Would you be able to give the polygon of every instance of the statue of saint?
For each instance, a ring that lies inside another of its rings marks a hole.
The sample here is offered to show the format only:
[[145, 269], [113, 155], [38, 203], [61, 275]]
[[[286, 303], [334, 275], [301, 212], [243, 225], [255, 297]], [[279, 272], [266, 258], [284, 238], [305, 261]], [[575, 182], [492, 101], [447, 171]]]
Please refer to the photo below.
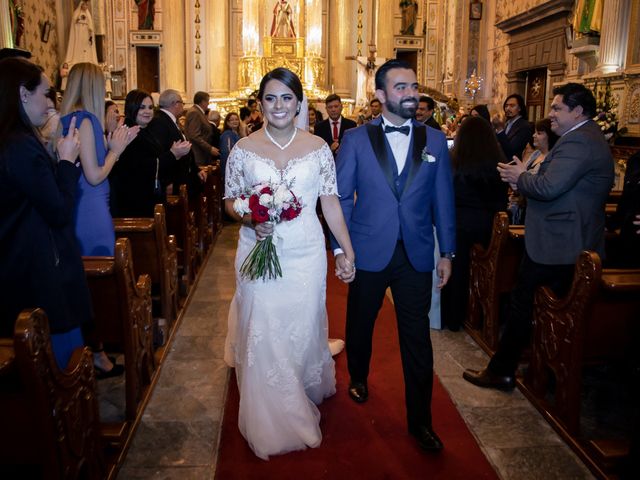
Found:
[[134, 0], [138, 8], [138, 30], [154, 30], [155, 0]]
[[288, 1], [286, 0], [278, 0], [273, 10], [273, 17], [271, 29], [271, 37], [282, 37], [295, 38], [296, 36], [295, 29], [293, 23], [293, 10]]
[[401, 31], [400, 33], [403, 35], [415, 35], [415, 30], [418, 7], [418, 3], [413, 0], [400, 0], [400, 7], [402, 16]]
[[90, 12], [88, 0], [82, 0], [73, 13], [72, 17], [68, 43], [65, 60], [68, 65], [69, 69], [76, 63], [88, 62], [98, 65], [96, 50], [93, 19]]

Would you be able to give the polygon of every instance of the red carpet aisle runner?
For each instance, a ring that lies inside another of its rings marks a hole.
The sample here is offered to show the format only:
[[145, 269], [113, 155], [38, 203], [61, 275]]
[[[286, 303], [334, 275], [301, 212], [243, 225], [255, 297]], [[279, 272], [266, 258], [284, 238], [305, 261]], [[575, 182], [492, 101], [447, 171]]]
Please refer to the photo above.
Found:
[[[336, 356], [337, 393], [320, 405], [323, 440], [320, 447], [271, 457], [268, 462], [257, 458], [246, 444], [237, 427], [239, 395], [235, 375], [231, 376], [221, 436], [221, 442], [215, 478], [219, 480], [241, 479], [314, 480], [318, 479], [345, 480], [475, 479], [498, 479], [437, 377], [434, 382], [433, 405], [434, 428], [443, 441], [445, 447], [442, 453], [433, 455], [423, 452], [407, 432], [404, 402], [404, 391], [395, 317], [392, 304], [386, 298], [376, 325], [371, 370], [369, 381], [370, 397], [365, 404], [356, 404], [347, 396], [348, 378], [345, 351]], [[327, 299], [331, 338], [344, 338], [347, 287], [333, 276], [331, 259], [329, 271]]]

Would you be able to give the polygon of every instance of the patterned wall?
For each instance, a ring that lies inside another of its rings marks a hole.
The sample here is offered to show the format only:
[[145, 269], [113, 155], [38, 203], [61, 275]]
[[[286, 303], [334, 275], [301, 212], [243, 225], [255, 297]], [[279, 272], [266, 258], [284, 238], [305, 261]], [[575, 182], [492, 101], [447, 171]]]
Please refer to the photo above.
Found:
[[[54, 83], [58, 74], [59, 63], [57, 54], [58, 40], [56, 28], [56, 15], [55, 0], [20, 0], [23, 8], [25, 21], [25, 32], [20, 47], [31, 51], [32, 55], [32, 60], [44, 68], [45, 72]], [[43, 42], [41, 35], [42, 27], [46, 21], [50, 22], [50, 33], [47, 43]]]
[[[501, 104], [500, 99], [504, 99], [510, 92], [507, 91], [507, 82], [506, 73], [508, 72], [509, 58], [509, 51], [508, 46], [509, 36], [505, 34], [498, 28], [492, 27], [494, 31], [494, 42], [495, 48], [493, 52], [493, 77], [491, 80], [491, 95], [496, 102]], [[495, 12], [495, 23], [499, 22], [525, 12], [532, 8], [545, 3], [553, 2], [553, 0], [497, 0]]]

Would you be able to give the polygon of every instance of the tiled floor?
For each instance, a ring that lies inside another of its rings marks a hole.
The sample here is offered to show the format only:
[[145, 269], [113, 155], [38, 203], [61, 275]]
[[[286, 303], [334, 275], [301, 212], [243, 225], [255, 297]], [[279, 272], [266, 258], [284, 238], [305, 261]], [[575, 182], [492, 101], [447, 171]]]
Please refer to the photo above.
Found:
[[[159, 381], [148, 405], [125, 462], [119, 473], [118, 479], [212, 479], [214, 475], [222, 416], [229, 374], [222, 358], [228, 306], [234, 291], [233, 262], [238, 229], [227, 227], [220, 235], [199, 282], [198, 286], [163, 366]], [[519, 392], [505, 393], [479, 389], [461, 380], [463, 368], [484, 367], [488, 358], [464, 332], [432, 331], [436, 372], [490, 461], [502, 479], [532, 480], [537, 479], [592, 479], [589, 472]]]

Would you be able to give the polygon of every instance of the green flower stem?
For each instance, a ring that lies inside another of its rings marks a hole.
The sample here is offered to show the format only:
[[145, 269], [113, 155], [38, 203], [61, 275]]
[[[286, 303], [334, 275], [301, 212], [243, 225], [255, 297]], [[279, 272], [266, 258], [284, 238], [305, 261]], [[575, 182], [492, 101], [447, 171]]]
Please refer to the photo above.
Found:
[[255, 280], [259, 278], [265, 279], [275, 279], [282, 276], [282, 272], [281, 267], [272, 237], [273, 236], [269, 236], [262, 241], [258, 241], [241, 265], [240, 272], [244, 278], [251, 280]]

